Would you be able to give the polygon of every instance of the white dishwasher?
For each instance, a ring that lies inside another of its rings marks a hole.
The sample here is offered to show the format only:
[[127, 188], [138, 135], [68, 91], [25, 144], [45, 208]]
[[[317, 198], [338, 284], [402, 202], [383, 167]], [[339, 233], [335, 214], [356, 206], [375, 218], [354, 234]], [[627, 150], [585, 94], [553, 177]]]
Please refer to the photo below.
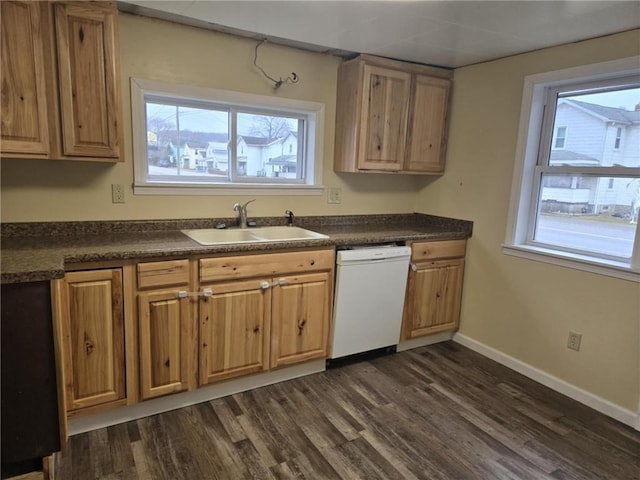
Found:
[[337, 252], [336, 286], [334, 304], [333, 341], [331, 358], [333, 359], [395, 345], [399, 342], [405, 294], [411, 251], [410, 247], [390, 245], [392, 246], [355, 247]]

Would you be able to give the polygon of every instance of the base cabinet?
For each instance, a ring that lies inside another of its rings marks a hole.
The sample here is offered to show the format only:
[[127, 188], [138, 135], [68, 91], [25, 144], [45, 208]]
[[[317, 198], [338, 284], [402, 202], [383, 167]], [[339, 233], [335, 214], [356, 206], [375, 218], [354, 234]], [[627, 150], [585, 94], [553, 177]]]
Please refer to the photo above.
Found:
[[125, 373], [125, 354], [123, 288], [123, 277], [121, 268], [91, 271], [73, 272], [67, 273], [63, 279], [56, 281], [57, 299], [58, 303], [56, 325], [58, 329], [63, 369], [65, 405], [68, 414], [90, 407], [112, 407], [126, 404]]
[[62, 373], [64, 389], [64, 417], [92, 413], [165, 395], [195, 389], [201, 385], [326, 357], [328, 353], [335, 253], [333, 248], [262, 254], [258, 253], [199, 259], [184, 259], [148, 262], [123, 262], [112, 268], [97, 269], [67, 272], [64, 278], [52, 282], [58, 368]]
[[334, 257], [333, 249], [297, 252], [249, 255], [233, 257], [220, 257], [200, 260], [200, 385], [250, 373], [254, 373], [326, 356], [328, 351], [328, 340]]
[[183, 391], [195, 386], [192, 373], [196, 362], [192, 359], [195, 349], [194, 330], [189, 293], [189, 260], [177, 260], [143, 263], [137, 265], [138, 334], [140, 398], [145, 400], [172, 393]]
[[213, 293], [210, 297], [203, 297], [200, 303], [200, 384], [206, 384], [232, 377], [263, 371], [269, 369], [269, 335], [271, 315], [271, 294], [268, 287], [264, 286], [264, 281], [254, 280], [225, 282], [204, 288]]
[[188, 298], [180, 298], [178, 293], [174, 291], [161, 291], [163, 292], [142, 293], [138, 294], [139, 322], [140, 371], [140, 395], [143, 400], [187, 389], [187, 377], [185, 353], [187, 349], [183, 327], [188, 321], [188, 313], [189, 309]]
[[321, 272], [313, 274], [285, 277], [278, 280], [278, 284], [273, 290], [273, 315], [271, 337], [271, 367], [274, 368], [317, 358], [323, 358], [327, 356], [329, 329], [329, 311], [331, 288], [331, 276], [329, 272]]
[[409, 275], [403, 322], [402, 341], [426, 335], [447, 331], [457, 330], [459, 322], [464, 266], [464, 257], [466, 245], [466, 240], [457, 240], [453, 241], [423, 242], [412, 244], [412, 263]]

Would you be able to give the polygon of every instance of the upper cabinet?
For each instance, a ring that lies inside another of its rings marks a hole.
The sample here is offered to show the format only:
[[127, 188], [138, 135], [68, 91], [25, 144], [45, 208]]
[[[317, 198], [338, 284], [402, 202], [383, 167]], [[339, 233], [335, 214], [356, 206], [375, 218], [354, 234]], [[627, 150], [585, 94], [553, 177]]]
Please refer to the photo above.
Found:
[[2, 153], [32, 154], [44, 157], [48, 156], [50, 150], [49, 129], [45, 75], [44, 52], [42, 26], [46, 23], [41, 21], [42, 10], [37, 2], [2, 1], [0, 5], [2, 54], [1, 52], [2, 112], [0, 133]]
[[339, 67], [338, 82], [334, 170], [340, 172], [376, 172], [422, 174], [442, 174], [444, 170], [448, 110], [452, 72], [448, 70], [362, 55], [344, 63]]
[[3, 157], [106, 161], [121, 161], [122, 121], [117, 49], [117, 10], [115, 2], [53, 2], [3, 1], [1, 5], [2, 27], [2, 107], [1, 152]]

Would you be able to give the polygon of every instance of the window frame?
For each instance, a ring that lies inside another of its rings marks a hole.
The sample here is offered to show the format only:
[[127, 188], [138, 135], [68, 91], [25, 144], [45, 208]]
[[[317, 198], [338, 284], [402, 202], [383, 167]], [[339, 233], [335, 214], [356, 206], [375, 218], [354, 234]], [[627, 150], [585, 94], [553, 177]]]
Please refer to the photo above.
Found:
[[[569, 87], [607, 82], [624, 77], [634, 84], [640, 80], [640, 57], [636, 56], [602, 63], [525, 76], [514, 170], [505, 239], [501, 249], [505, 254], [625, 279], [640, 282], [640, 225], [636, 225], [634, 245], [631, 260], [627, 262], [614, 258], [537, 243], [532, 240], [534, 224], [538, 210], [538, 199], [540, 183], [544, 172], [560, 173], [596, 175], [603, 177], [640, 176], [640, 168], [630, 167], [590, 167], [550, 166], [544, 163], [544, 157], [549, 158], [555, 136], [553, 125], [554, 108], [544, 108], [556, 90], [566, 91]], [[548, 124], [551, 118], [551, 128], [545, 128]]]
[[[132, 126], [134, 163], [134, 194], [155, 195], [321, 195], [324, 190], [322, 179], [324, 133], [324, 103], [194, 86], [190, 86], [159, 81], [132, 77], [130, 81], [131, 89]], [[187, 181], [183, 179], [149, 179], [147, 173], [146, 98], [178, 102], [183, 102], [188, 106], [207, 106], [230, 111], [230, 129], [229, 133], [230, 155], [237, 159], [237, 136], [235, 121], [237, 113], [264, 114], [288, 114], [293, 118], [304, 119], [305, 131], [298, 135], [298, 148], [302, 148], [305, 156], [302, 167], [304, 171], [302, 179], [281, 179], [277, 182], [258, 178], [234, 180], [237, 161], [230, 161], [229, 182], [209, 182], [203, 179]]]

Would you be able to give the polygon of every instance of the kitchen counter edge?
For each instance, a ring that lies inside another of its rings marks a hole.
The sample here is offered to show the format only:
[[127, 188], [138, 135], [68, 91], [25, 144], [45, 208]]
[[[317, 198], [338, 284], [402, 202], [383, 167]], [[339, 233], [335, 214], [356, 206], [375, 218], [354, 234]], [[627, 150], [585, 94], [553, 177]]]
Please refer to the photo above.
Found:
[[[196, 256], [332, 246], [347, 246], [396, 242], [455, 239], [469, 238], [472, 234], [473, 222], [469, 221], [417, 213], [407, 214], [311, 217], [297, 217], [295, 225], [328, 235], [327, 239], [205, 246], [198, 244], [179, 231], [183, 229], [212, 228], [219, 223], [231, 223], [235, 219], [223, 219], [93, 222], [47, 222], [2, 224], [1, 265], [1, 283], [24, 283], [62, 278], [66, 270], [75, 264], [124, 260], [150, 260], [180, 256]], [[257, 219], [260, 226], [282, 224], [281, 217], [265, 217]]]

